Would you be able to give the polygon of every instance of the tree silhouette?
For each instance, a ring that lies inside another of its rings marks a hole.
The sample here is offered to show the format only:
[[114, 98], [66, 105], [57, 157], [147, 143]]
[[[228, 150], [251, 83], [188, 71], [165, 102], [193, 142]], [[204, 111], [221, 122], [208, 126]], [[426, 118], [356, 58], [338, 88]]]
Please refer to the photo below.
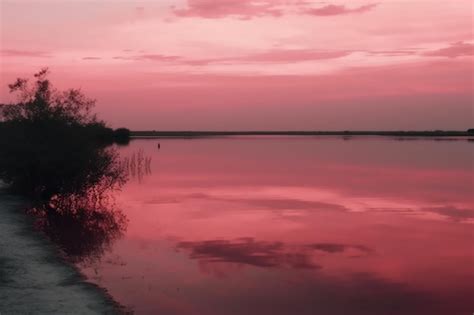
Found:
[[96, 101], [87, 98], [78, 88], [61, 91], [54, 89], [48, 78], [48, 70], [44, 69], [34, 75], [35, 81], [31, 85], [27, 79], [17, 79], [14, 83], [9, 85], [10, 91], [18, 97], [16, 103], [0, 105], [0, 171], [0, 178], [17, 191], [34, 197], [47, 200], [55, 194], [77, 192], [103, 180], [103, 176], [120, 176], [120, 171], [114, 162], [116, 158], [114, 151], [105, 147], [113, 141], [114, 131], [109, 128], [91, 112]]
[[[17, 97], [16, 103], [0, 105], [0, 179], [7, 183], [11, 189], [30, 198], [32, 205], [30, 212], [36, 214], [38, 226], [57, 243], [66, 257], [75, 262], [97, 259], [109, 247], [112, 241], [121, 235], [126, 226], [126, 219], [122, 212], [116, 209], [111, 192], [124, 184], [127, 178], [125, 171], [116, 151], [108, 146], [114, 138], [114, 131], [109, 128], [91, 112], [95, 102], [76, 89], [61, 91], [55, 90], [47, 78], [48, 70], [44, 69], [34, 75], [35, 80], [31, 85], [27, 79], [18, 79], [8, 87]], [[126, 130], [119, 131], [122, 140], [127, 138]]]

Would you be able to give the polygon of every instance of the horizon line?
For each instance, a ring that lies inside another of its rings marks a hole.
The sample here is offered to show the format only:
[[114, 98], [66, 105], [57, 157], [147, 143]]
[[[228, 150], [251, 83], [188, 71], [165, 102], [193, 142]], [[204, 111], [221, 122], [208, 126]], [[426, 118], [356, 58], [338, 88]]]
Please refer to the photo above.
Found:
[[365, 135], [370, 136], [434, 136], [442, 137], [447, 136], [474, 136], [474, 130], [469, 129], [464, 131], [454, 130], [425, 130], [421, 131], [409, 130], [405, 131], [401, 130], [395, 131], [367, 131], [351, 131], [347, 130], [341, 131], [294, 131], [288, 130], [276, 131], [272, 130], [237, 131], [211, 131], [207, 130], [199, 131], [186, 130], [176, 131], [140, 130], [130, 131], [130, 136], [133, 138], [168, 137], [188, 137], [211, 136], [237, 136], [266, 135], [295, 136], [315, 136], [320, 135], [351, 136], [361, 136]]

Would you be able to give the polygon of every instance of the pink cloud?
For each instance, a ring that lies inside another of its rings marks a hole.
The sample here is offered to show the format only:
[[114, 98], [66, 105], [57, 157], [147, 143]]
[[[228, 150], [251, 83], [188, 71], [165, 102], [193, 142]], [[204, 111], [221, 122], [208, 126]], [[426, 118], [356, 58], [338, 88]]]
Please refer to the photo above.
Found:
[[53, 57], [48, 53], [43, 51], [36, 51], [22, 50], [7, 49], [3, 50], [0, 50], [0, 55], [4, 57], [25, 57], [44, 58], [49, 58]]
[[176, 16], [184, 17], [220, 18], [230, 16], [236, 16], [240, 18], [247, 19], [257, 16], [282, 16], [282, 11], [276, 7], [280, 1], [273, 1], [265, 0], [267, 1], [244, 0], [221, 0], [217, 1], [213, 0], [188, 0], [187, 7], [186, 9], [173, 9]]
[[342, 5], [329, 5], [319, 8], [311, 8], [309, 2], [302, 0], [292, 0], [288, 1], [278, 0], [264, 0], [260, 1], [254, 0], [222, 0], [218, 1], [210, 0], [188, 0], [186, 9], [174, 9], [174, 14], [181, 17], [221, 18], [231, 16], [237, 17], [243, 19], [249, 19], [255, 17], [268, 16], [279, 17], [287, 13], [284, 8], [304, 7], [302, 10], [295, 10], [299, 13], [320, 16], [340, 15], [354, 13], [363, 13], [371, 10], [377, 6], [377, 4], [369, 4], [350, 9]]
[[173, 56], [157, 54], [145, 54], [137, 56], [136, 57], [137, 59], [142, 60], [161, 61], [166, 62], [170, 62], [179, 60], [182, 57], [177, 56]]
[[428, 56], [446, 57], [453, 58], [464, 56], [473, 56], [474, 54], [474, 45], [469, 43], [459, 42], [455, 43], [453, 43], [448, 47], [435, 50], [424, 53], [423, 55]]
[[179, 57], [181, 56], [164, 55], [160, 54], [144, 54], [140, 55], [120, 56], [111, 57], [113, 58], [111, 59], [122, 60], [142, 61], [144, 60], [160, 62], [176, 62], [183, 58]]
[[417, 51], [414, 49], [402, 49], [398, 50], [388, 50], [372, 51], [368, 51], [366, 52], [370, 55], [383, 56], [406, 56], [413, 55], [417, 54]]
[[281, 63], [294, 62], [315, 60], [334, 59], [343, 57], [348, 55], [352, 52], [346, 51], [325, 51], [305, 49], [301, 49], [297, 50], [275, 50], [263, 53], [245, 56], [236, 60], [259, 62]]
[[272, 50], [265, 52], [241, 56], [221, 58], [207, 59], [191, 59], [181, 61], [185, 64], [190, 65], [206, 65], [218, 63], [234, 64], [249, 63], [272, 63], [276, 64], [281, 63], [293, 63], [307, 61], [335, 59], [347, 56], [352, 53], [349, 51], [325, 51], [306, 49], [293, 49], [291, 50]]
[[261, 63], [291, 63], [316, 60], [324, 60], [341, 58], [350, 55], [352, 51], [328, 51], [305, 49], [280, 49], [278, 50], [270, 50], [266, 52], [251, 54], [247, 55], [216, 58], [211, 58], [195, 59], [178, 56], [157, 54], [147, 54], [131, 56], [117, 56], [112, 59], [143, 61], [167, 62], [194, 66], [200, 66], [220, 63], [223, 64]]
[[369, 4], [361, 6], [354, 8], [348, 8], [343, 5], [328, 5], [320, 8], [316, 8], [304, 9], [304, 13], [316, 16], [329, 16], [340, 15], [360, 13], [364, 13], [369, 11], [375, 8], [379, 4]]
[[143, 54], [141, 55], [117, 56], [112, 57], [112, 59], [119, 60], [140, 61], [151, 61], [155, 62], [172, 63], [176, 63], [180, 62], [183, 58], [179, 56], [168, 55], [156, 54]]

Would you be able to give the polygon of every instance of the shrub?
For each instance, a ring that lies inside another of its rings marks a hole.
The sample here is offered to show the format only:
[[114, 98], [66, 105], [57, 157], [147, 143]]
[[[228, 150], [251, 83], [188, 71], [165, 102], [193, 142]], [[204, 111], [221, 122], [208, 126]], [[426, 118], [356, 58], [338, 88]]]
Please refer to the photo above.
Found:
[[35, 75], [35, 81], [31, 86], [26, 79], [19, 79], [9, 86], [12, 93], [16, 93], [17, 99], [16, 103], [0, 105], [0, 178], [18, 192], [46, 200], [57, 194], [79, 193], [102, 181], [110, 181], [111, 177], [120, 178], [121, 174], [114, 151], [106, 148], [106, 144], [113, 141], [114, 132], [95, 116], [91, 111], [95, 102], [87, 97], [79, 90], [56, 91], [47, 79], [48, 69], [44, 69]]

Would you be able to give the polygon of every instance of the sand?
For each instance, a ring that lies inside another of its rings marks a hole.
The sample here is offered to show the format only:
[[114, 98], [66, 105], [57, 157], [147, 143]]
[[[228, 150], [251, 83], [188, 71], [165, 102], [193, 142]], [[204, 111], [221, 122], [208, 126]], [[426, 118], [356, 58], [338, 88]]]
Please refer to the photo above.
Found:
[[32, 221], [22, 210], [26, 203], [19, 198], [7, 194], [0, 185], [0, 315], [15, 314], [113, 314], [121, 312], [115, 302], [101, 289], [87, 282], [73, 266], [69, 265], [60, 259], [53, 244], [37, 231], [33, 230]]

